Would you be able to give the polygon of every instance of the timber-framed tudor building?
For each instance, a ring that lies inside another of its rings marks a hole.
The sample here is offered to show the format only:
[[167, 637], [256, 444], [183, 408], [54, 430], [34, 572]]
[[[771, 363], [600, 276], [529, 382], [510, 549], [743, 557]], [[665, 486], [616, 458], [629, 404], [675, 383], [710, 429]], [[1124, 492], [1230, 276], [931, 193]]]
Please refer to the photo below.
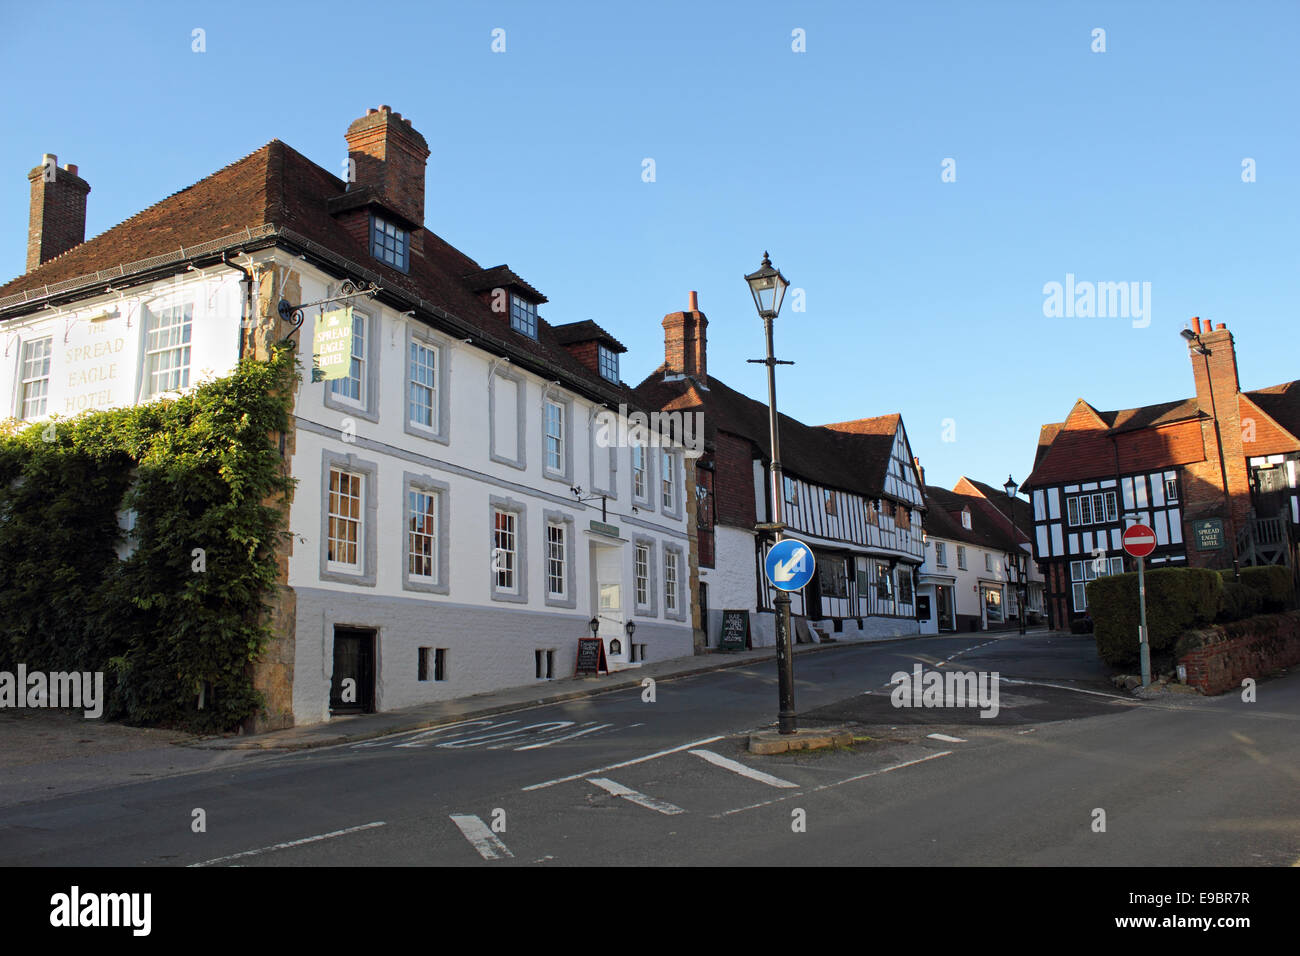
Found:
[[[279, 551], [280, 582], [271, 604], [274, 638], [254, 672], [267, 706], [248, 730], [316, 723], [356, 710], [387, 710], [569, 676], [592, 619], [614, 669], [693, 653], [694, 474], [679, 445], [617, 446], [599, 439], [599, 417], [635, 413], [639, 399], [619, 378], [620, 342], [593, 321], [553, 325], [540, 316], [547, 297], [506, 265], [486, 269], [424, 226], [425, 168], [430, 149], [408, 120], [384, 105], [353, 121], [345, 133], [353, 181], [344, 181], [277, 140], [84, 242], [88, 182], [50, 154], [29, 176], [32, 200], [26, 273], [0, 287], [0, 327], [7, 341], [0, 377], [12, 417], [29, 422], [166, 398], [232, 371], [244, 357], [267, 358], [272, 345], [295, 331], [277, 305], [335, 301], [345, 284], [377, 292], [357, 298], [344, 377], [314, 382], [306, 369], [323, 307], [305, 308], [297, 335], [304, 371], [281, 447], [297, 484], [286, 520], [293, 539]], [[346, 678], [357, 681], [355, 700], [340, 692]]]
[[[817, 570], [808, 587], [792, 595], [792, 624], [800, 640], [810, 640], [814, 629], [830, 637], [886, 637], [918, 634], [915, 575], [924, 557], [922, 525], [925, 505], [918, 474], [901, 415], [890, 415], [812, 427], [785, 415], [779, 415], [785, 532], [813, 547]], [[772, 523], [769, 406], [742, 394], [707, 373], [707, 319], [691, 292], [688, 309], [665, 316], [665, 362], [635, 388], [641, 405], [672, 413], [703, 415], [703, 454], [696, 460], [697, 524], [700, 620], [709, 646], [717, 646], [726, 612], [745, 615], [752, 647], [775, 643], [774, 591], [761, 569], [774, 537], [760, 526]]]
[[1197, 317], [1187, 335], [1196, 393], [1193, 398], [1119, 411], [1100, 411], [1080, 398], [1063, 422], [1042, 426], [1033, 472], [1022, 488], [1033, 497], [1034, 554], [1045, 572], [1049, 621], [1057, 629], [1087, 615], [1086, 582], [1096, 577], [1136, 570], [1134, 560], [1123, 553], [1120, 539], [1125, 527], [1140, 522], [1154, 528], [1158, 544], [1147, 565], [1230, 568], [1235, 558], [1241, 566], [1274, 564], [1290, 566], [1295, 574], [1300, 557], [1300, 380], [1247, 392], [1240, 388], [1234, 336], [1223, 323], [1213, 326]]

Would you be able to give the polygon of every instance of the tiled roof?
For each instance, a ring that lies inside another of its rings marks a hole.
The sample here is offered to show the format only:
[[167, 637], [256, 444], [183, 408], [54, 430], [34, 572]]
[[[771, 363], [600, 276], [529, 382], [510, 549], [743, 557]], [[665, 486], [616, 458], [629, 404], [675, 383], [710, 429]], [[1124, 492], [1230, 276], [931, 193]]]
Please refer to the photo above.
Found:
[[1300, 440], [1300, 380], [1286, 383], [1245, 393], [1262, 410], [1296, 438]]
[[549, 324], [539, 319], [537, 341], [511, 329], [508, 315], [494, 313], [474, 289], [487, 278], [518, 277], [504, 266], [487, 270], [428, 229], [422, 230], [423, 255], [411, 251], [409, 275], [399, 272], [376, 259], [327, 209], [328, 200], [345, 195], [346, 183], [277, 139], [255, 152], [151, 206], [114, 227], [0, 287], [0, 299], [78, 277], [93, 278], [96, 272], [154, 256], [163, 256], [225, 236], [267, 225], [289, 230], [381, 277], [381, 287], [428, 301], [482, 335], [475, 344], [498, 349], [525, 363], [529, 362], [605, 401], [639, 407], [636, 398], [626, 386], [608, 382], [568, 353]]
[[[901, 416], [895, 415], [861, 421], [876, 423], [858, 433], [827, 426], [809, 426], [783, 414], [779, 414], [781, 461], [785, 472], [823, 486], [871, 497], [882, 496], [896, 429], [901, 423]], [[747, 439], [770, 460], [769, 415], [766, 404], [743, 395], [710, 375], [706, 389], [701, 388], [691, 379], [679, 376], [665, 380], [666, 368], [661, 366], [634, 389], [644, 406], [658, 409], [703, 411], [706, 444], [712, 445], [719, 430]], [[891, 431], [884, 422], [893, 422]]]
[[601, 341], [610, 346], [617, 352], [626, 352], [627, 348], [595, 322], [588, 320], [574, 322], [552, 326], [557, 341], [565, 345], [577, 342], [594, 341]]
[[[980, 496], [963, 494], [927, 484], [924, 489], [928, 508], [924, 521], [924, 528], [929, 536], [975, 545], [992, 551], [1015, 552], [1019, 547], [1017, 540], [1003, 521], [995, 519], [985, 511], [984, 499]], [[967, 529], [962, 525], [960, 515], [964, 508], [970, 508], [972, 528]]]
[[1027, 542], [1026, 530], [1034, 527], [1032, 504], [1018, 495], [1014, 500], [1007, 497], [1004, 488], [998, 488], [963, 476], [958, 483], [959, 489], [963, 481], [979, 491], [981, 496], [989, 506], [996, 509], [1006, 520], [1013, 521], [1021, 539]]

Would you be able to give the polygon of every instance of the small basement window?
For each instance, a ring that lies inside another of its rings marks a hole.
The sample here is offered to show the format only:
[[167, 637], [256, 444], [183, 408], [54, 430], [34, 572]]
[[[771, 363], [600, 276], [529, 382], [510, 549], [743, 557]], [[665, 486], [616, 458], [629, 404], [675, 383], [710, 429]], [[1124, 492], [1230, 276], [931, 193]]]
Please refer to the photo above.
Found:
[[430, 680], [431, 664], [432, 666], [432, 681], [445, 681], [446, 649], [440, 648], [419, 647], [418, 652], [418, 668], [417, 679], [422, 682]]
[[535, 651], [535, 657], [536, 675], [537, 679], [551, 680], [554, 676], [554, 649], [539, 649]]

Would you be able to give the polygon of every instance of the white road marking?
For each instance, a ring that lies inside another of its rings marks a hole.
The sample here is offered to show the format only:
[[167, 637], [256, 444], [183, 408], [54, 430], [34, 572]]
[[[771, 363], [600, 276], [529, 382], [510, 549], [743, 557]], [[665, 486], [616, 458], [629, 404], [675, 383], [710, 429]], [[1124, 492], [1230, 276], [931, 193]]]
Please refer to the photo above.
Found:
[[[541, 743], [531, 744], [515, 748], [516, 751], [523, 751], [545, 747], [552, 744], [572, 739], [613, 726], [612, 724], [600, 724], [576, 732], [549, 740]], [[488, 749], [498, 749], [494, 747]]]
[[450, 818], [474, 848], [484, 859], [493, 860], [505, 857], [513, 857], [513, 854], [479, 816], [470, 814], [451, 814]]
[[1117, 700], [1137, 706], [1141, 706], [1140, 702], [1129, 697], [1057, 684], [1037, 681], [1023, 680], [1001, 677], [1000, 683], [1022, 685], [1044, 686]]
[[625, 798], [630, 802], [666, 815], [673, 815], [686, 812], [681, 808], [665, 801], [645, 795], [606, 778], [588, 778], [588, 782], [602, 788], [612, 795]]
[[858, 775], [839, 781], [773, 799], [726, 811], [721, 814], [714, 814], [715, 818], [766, 806], [792, 798], [836, 787], [873, 776], [879, 775], [925, 762], [952, 754], [952, 751], [945, 751]]
[[964, 739], [939, 733], [932, 733], [927, 735], [930, 738], [946, 742], [959, 743], [968, 742]]
[[774, 787], [783, 788], [798, 788], [798, 784], [791, 782], [757, 770], [708, 750], [691, 750], [690, 753], [703, 759], [719, 767]]
[[231, 860], [258, 855], [273, 851], [290, 848], [324, 840], [360, 831], [384, 826], [386, 822], [372, 822], [367, 824], [339, 830], [319, 835], [242, 852], [206, 861], [190, 864], [189, 867], [200, 867], [212, 865]]
[[551, 780], [522, 788], [522, 792], [537, 790], [612, 770], [645, 762], [664, 756], [723, 739], [721, 735], [695, 741], [642, 757]]

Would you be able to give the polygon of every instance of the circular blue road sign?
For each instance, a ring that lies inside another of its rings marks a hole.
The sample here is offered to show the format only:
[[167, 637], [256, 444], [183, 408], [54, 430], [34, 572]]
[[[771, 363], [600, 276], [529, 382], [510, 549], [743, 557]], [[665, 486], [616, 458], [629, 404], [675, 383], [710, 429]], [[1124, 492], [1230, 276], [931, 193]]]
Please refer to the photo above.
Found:
[[766, 578], [774, 587], [786, 591], [797, 591], [806, 586], [811, 579], [815, 569], [815, 562], [811, 547], [796, 539], [786, 538], [773, 545], [766, 557], [764, 566]]

